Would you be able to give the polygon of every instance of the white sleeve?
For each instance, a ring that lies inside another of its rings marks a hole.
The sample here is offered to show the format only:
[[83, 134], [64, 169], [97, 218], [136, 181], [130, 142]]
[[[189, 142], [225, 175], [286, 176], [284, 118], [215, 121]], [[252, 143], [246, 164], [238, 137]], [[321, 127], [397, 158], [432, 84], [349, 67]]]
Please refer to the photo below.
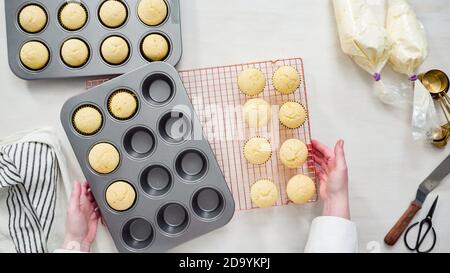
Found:
[[52, 252], [54, 253], [87, 253], [89, 252], [84, 252], [72, 250], [62, 249], [57, 249]]
[[355, 223], [349, 220], [343, 218], [330, 216], [321, 216], [314, 219], [311, 225], [309, 237], [305, 247], [305, 252], [310, 253], [353, 253], [357, 252], [358, 245], [357, 238], [357, 231]]

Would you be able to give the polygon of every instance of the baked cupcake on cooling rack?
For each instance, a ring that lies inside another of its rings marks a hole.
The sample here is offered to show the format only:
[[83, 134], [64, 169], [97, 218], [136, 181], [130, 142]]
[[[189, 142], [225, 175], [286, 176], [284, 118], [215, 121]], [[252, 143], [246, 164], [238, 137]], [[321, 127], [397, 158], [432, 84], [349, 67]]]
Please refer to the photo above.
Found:
[[261, 93], [264, 89], [266, 85], [266, 80], [263, 73], [259, 70], [255, 68], [250, 68], [243, 70], [240, 74], [238, 78], [238, 84], [239, 90], [243, 93], [248, 96], [255, 96]]
[[298, 72], [294, 67], [290, 66], [282, 66], [276, 70], [273, 76], [273, 85], [276, 90], [280, 93], [284, 95], [288, 95], [294, 93], [300, 85], [301, 81], [300, 76]]
[[256, 165], [260, 165], [266, 163], [270, 158], [272, 154], [272, 148], [270, 143], [266, 138], [258, 137], [254, 137], [250, 139], [249, 139], [244, 146], [244, 156], [249, 163]]
[[291, 101], [288, 101], [281, 106], [279, 110], [279, 119], [282, 125], [286, 126], [287, 128], [294, 129], [301, 127], [304, 123], [306, 121], [307, 115], [306, 109], [299, 103]]
[[251, 199], [254, 205], [260, 208], [266, 208], [271, 207], [275, 205], [279, 197], [278, 189], [275, 184], [271, 181], [267, 179], [262, 179], [255, 182], [251, 187]]

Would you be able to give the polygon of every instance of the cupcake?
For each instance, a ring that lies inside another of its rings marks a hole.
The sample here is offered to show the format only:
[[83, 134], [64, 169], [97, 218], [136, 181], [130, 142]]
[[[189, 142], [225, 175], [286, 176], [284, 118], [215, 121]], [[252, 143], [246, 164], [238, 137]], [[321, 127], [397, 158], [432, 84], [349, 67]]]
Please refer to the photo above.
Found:
[[20, 59], [23, 65], [27, 68], [31, 70], [38, 70], [42, 69], [47, 65], [49, 61], [50, 55], [48, 48], [41, 42], [37, 41], [32, 41], [25, 43], [22, 47], [20, 51]]
[[316, 192], [315, 184], [311, 178], [307, 176], [299, 174], [291, 178], [288, 183], [286, 189], [288, 198], [295, 204], [302, 204], [306, 203], [310, 200], [315, 196]]
[[42, 31], [46, 25], [48, 20], [46, 11], [40, 6], [35, 4], [31, 4], [26, 6], [20, 11], [19, 16], [19, 24], [21, 28], [25, 31], [29, 33], [36, 33]]
[[306, 119], [307, 115], [307, 113], [305, 109], [300, 103], [290, 101], [285, 103], [280, 107], [279, 114], [279, 119], [282, 124], [288, 128], [293, 129], [297, 128], [303, 125]]
[[291, 168], [295, 169], [301, 166], [306, 162], [308, 154], [308, 149], [306, 145], [301, 141], [297, 139], [287, 139], [282, 145], [279, 151], [280, 160], [287, 168]]
[[141, 47], [142, 54], [143, 54], [145, 58], [149, 61], [160, 61], [164, 60], [167, 56], [169, 52], [169, 44], [165, 37], [159, 34], [151, 34], [147, 36], [146, 36], [143, 41]]
[[272, 181], [265, 179], [256, 181], [251, 188], [251, 199], [254, 204], [255, 205], [260, 208], [266, 208], [274, 206], [279, 198], [279, 194], [276, 185]]
[[108, 0], [103, 2], [99, 10], [99, 18], [103, 25], [110, 28], [116, 28], [122, 26], [126, 20], [128, 15], [127, 8], [122, 1], [114, 0]]
[[273, 77], [273, 85], [276, 90], [282, 94], [288, 95], [289, 94], [293, 93], [300, 85], [301, 79], [300, 81], [300, 76], [298, 72], [294, 67], [290, 66], [283, 66], [276, 70]]
[[240, 91], [246, 95], [251, 96], [255, 96], [261, 93], [264, 89], [266, 84], [266, 80], [263, 73], [259, 70], [255, 68], [248, 68], [250, 69], [246, 69], [241, 72], [238, 78], [238, 86]]
[[90, 53], [89, 48], [85, 42], [77, 38], [71, 38], [73, 39], [66, 40], [63, 44], [61, 50], [61, 57], [64, 63], [68, 66], [73, 68], [77, 68], [81, 67], [86, 64], [89, 59]]
[[120, 155], [118, 151], [112, 144], [106, 143], [99, 143], [92, 147], [89, 153], [88, 160], [90, 165], [92, 169], [98, 173], [103, 174], [108, 174], [113, 172], [118, 166], [120, 162]]
[[136, 198], [136, 192], [133, 186], [128, 183], [124, 181], [117, 181], [108, 186], [106, 193], [106, 201], [109, 206], [114, 210], [119, 211], [125, 211], [130, 209], [134, 205]]
[[83, 135], [92, 135], [98, 132], [101, 127], [103, 122], [103, 118], [101, 113], [96, 106], [88, 105], [83, 105], [75, 111], [72, 119], [73, 125], [77, 132]]
[[103, 59], [108, 63], [112, 65], [119, 65], [124, 63], [128, 58], [130, 50], [128, 42], [124, 38], [117, 36], [111, 36], [104, 40], [101, 46], [101, 54]]
[[132, 118], [135, 114], [137, 112], [138, 104], [137, 98], [135, 94], [128, 90], [118, 90], [111, 95], [108, 100], [108, 109], [112, 116], [120, 120], [126, 120]]
[[247, 101], [243, 107], [243, 112], [244, 120], [247, 125], [252, 128], [259, 128], [263, 127], [267, 125], [271, 119], [272, 114], [271, 109], [271, 105], [263, 99], [259, 98], [254, 98], [256, 99], [251, 99]]
[[272, 149], [270, 143], [267, 139], [259, 137], [254, 137], [247, 141], [244, 147], [244, 156], [249, 163], [257, 165], [263, 164], [267, 162], [270, 158], [272, 154]]
[[155, 26], [160, 24], [166, 19], [168, 12], [168, 8], [166, 2], [163, 0], [140, 0], [138, 7], [138, 15], [141, 21], [146, 24], [150, 26]]
[[86, 8], [81, 3], [77, 2], [68, 2], [62, 6], [59, 12], [59, 20], [61, 25], [66, 29], [72, 31], [78, 30], [82, 28], [86, 24], [88, 16]]

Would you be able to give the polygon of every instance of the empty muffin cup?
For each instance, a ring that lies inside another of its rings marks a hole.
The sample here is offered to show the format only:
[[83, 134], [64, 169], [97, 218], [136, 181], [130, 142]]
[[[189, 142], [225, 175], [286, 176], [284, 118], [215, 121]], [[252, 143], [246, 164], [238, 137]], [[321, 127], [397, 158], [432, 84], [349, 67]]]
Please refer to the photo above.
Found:
[[174, 84], [171, 78], [164, 74], [152, 74], [146, 78], [142, 85], [142, 92], [145, 99], [152, 104], [157, 105], [161, 105], [171, 100], [175, 92], [174, 88]]
[[196, 192], [193, 197], [192, 202], [192, 208], [196, 215], [201, 218], [207, 220], [213, 219], [221, 214], [224, 208], [224, 200], [223, 196], [220, 192], [215, 189], [211, 188], [203, 188]]
[[126, 133], [123, 141], [123, 145], [127, 153], [131, 156], [135, 158], [139, 158], [139, 159], [147, 157], [153, 152], [156, 145], [155, 137], [151, 130], [145, 127], [139, 126], [140, 127], [135, 127], [131, 129]]
[[191, 149], [182, 152], [177, 158], [175, 164], [175, 168], [178, 175], [185, 180], [190, 181], [194, 181], [198, 180], [203, 177], [206, 172], [208, 167], [208, 163], [206, 158], [204, 154], [197, 150]]
[[169, 170], [165, 167], [161, 165], [153, 165], [146, 168], [142, 173], [140, 177], [140, 184], [144, 192], [145, 192], [151, 196], [155, 197], [159, 197], [164, 195], [169, 192], [172, 187], [173, 183], [173, 179], [171, 174]]
[[166, 233], [171, 235], [175, 235], [179, 234], [185, 230], [188, 225], [189, 221], [189, 216], [186, 209], [181, 205], [177, 203], [170, 203], [165, 205], [158, 211], [157, 218], [157, 222], [159, 227]]
[[158, 127], [159, 132], [162, 138], [166, 141], [170, 143], [179, 143], [189, 139], [191, 133], [191, 129], [192, 125], [191, 121], [184, 113], [177, 111], [173, 111], [163, 115], [159, 122]]
[[138, 250], [143, 249], [149, 246], [153, 240], [154, 236], [154, 231], [151, 223], [146, 220], [142, 218], [135, 218], [128, 221], [124, 226], [122, 230], [122, 238], [125, 244], [130, 248]]

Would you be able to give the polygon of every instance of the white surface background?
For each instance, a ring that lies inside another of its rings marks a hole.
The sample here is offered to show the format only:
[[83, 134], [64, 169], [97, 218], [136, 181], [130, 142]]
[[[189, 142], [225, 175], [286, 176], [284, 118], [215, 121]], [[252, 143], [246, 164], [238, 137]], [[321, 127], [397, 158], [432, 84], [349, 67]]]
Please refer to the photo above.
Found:
[[[347, 156], [350, 172], [350, 198], [352, 220], [356, 222], [359, 233], [359, 248], [361, 252], [368, 252], [368, 242], [377, 241], [382, 252], [407, 250], [401, 241], [393, 248], [386, 248], [383, 243], [384, 236], [415, 196], [417, 186], [449, 152], [450, 148], [439, 150], [428, 144], [412, 141], [410, 125], [411, 109], [392, 109], [381, 104], [371, 93], [371, 78], [340, 51], [331, 0], [285, 0], [281, 1], [265, 0], [182, 0], [183, 46], [184, 54], [178, 68], [183, 69], [299, 56], [304, 58], [312, 124], [312, 136], [330, 145], [340, 137], [345, 139]], [[181, 246], [173, 251], [204, 252], [262, 252], [302, 252], [305, 244], [311, 220], [321, 213], [321, 203], [302, 206], [290, 206], [236, 213], [234, 219], [225, 227]], [[0, 2], [0, 138], [16, 132], [43, 126], [54, 126], [67, 144], [59, 122], [59, 111], [65, 100], [84, 91], [83, 79], [27, 82], [14, 76], [8, 67], [4, 15], [4, 1]], [[437, 67], [450, 73], [450, 0], [413, 0], [412, 4], [426, 28], [429, 40], [430, 55], [421, 70]], [[436, 251], [450, 251], [450, 176], [429, 197], [418, 217], [424, 217], [435, 195], [439, 193], [440, 199], [433, 219], [438, 237]], [[76, 164], [70, 151], [69, 163]], [[389, 77], [390, 69], [385, 69], [384, 76]], [[82, 179], [80, 171], [73, 179]]]

